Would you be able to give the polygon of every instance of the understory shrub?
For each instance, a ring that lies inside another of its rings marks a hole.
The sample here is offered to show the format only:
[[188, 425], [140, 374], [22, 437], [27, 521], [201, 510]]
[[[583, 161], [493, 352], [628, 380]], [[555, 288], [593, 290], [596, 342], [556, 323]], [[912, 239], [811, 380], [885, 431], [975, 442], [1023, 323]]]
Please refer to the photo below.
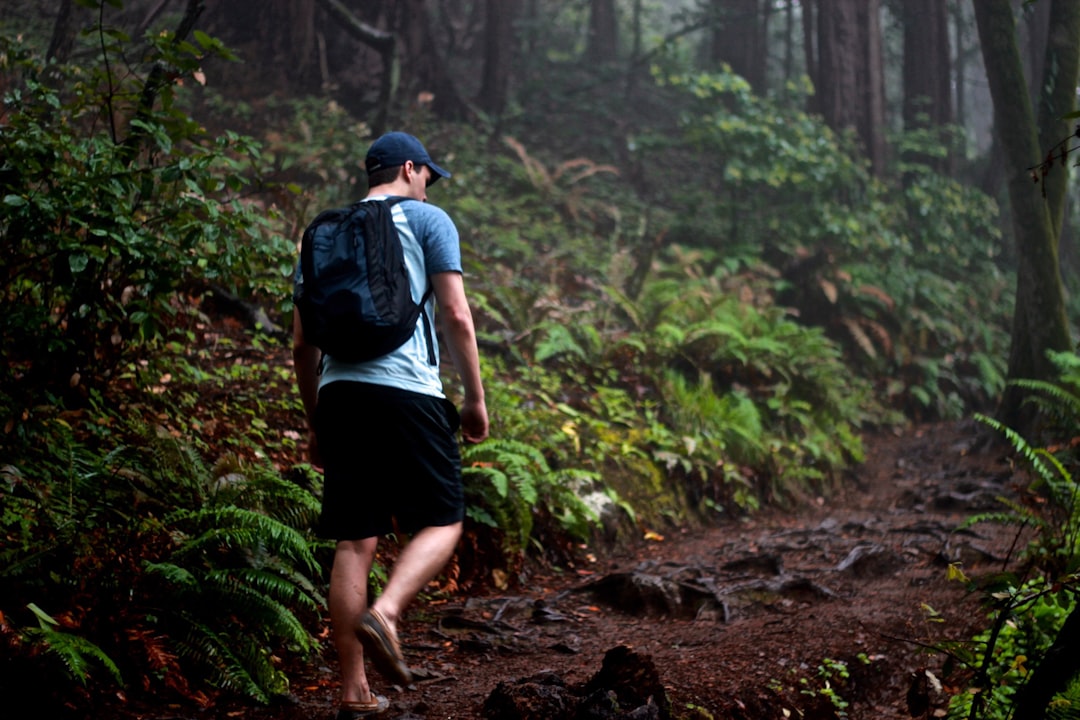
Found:
[[[315, 495], [265, 464], [250, 464], [228, 455], [211, 467], [179, 439], [140, 420], [128, 425], [116, 415], [94, 421], [111, 429], [108, 443], [75, 431], [78, 415], [64, 412], [30, 417], [32, 446], [19, 459], [1, 467], [0, 526], [5, 542], [0, 550], [0, 613], [7, 652], [0, 683], [8, 695], [24, 692], [27, 678], [52, 675], [66, 687], [93, 679], [97, 691], [115, 684], [205, 703], [222, 690], [265, 702], [287, 691], [288, 681], [275, 658], [284, 651], [304, 656], [317, 646], [311, 631], [322, 607], [321, 572], [310, 531], [319, 504]], [[58, 692], [56, 700], [73, 700]]]

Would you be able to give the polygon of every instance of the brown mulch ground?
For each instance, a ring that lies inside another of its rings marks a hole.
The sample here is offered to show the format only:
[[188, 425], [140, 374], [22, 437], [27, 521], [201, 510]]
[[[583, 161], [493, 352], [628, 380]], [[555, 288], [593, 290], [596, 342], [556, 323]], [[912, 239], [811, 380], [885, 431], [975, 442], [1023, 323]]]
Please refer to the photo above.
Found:
[[[949, 692], [959, 692], [963, 676], [943, 672], [944, 655], [927, 649], [949, 638], [966, 638], [984, 616], [977, 596], [946, 576], [949, 562], [959, 562], [972, 578], [1000, 570], [1012, 551], [1015, 538], [1000, 528], [982, 524], [958, 533], [956, 525], [973, 512], [1000, 508], [996, 499], [1016, 478], [1000, 450], [972, 450], [977, 427], [968, 423], [930, 426], [866, 439], [868, 458], [843, 494], [787, 512], [775, 511], [701, 531], [668, 533], [596, 560], [587, 570], [571, 572], [533, 571], [525, 587], [452, 598], [439, 604], [416, 605], [406, 619], [402, 639], [408, 661], [419, 670], [420, 680], [410, 689], [390, 687], [373, 674], [373, 686], [392, 700], [385, 718], [425, 719], [484, 718], [483, 704], [498, 684], [551, 671], [573, 686], [596, 675], [607, 652], [622, 644], [651, 659], [666, 691], [672, 718], [909, 718], [908, 691], [927, 668], [944, 682], [944, 693], [930, 692], [929, 705], [917, 717], [940, 717]], [[300, 673], [289, 701], [273, 708], [221, 707], [202, 712], [162, 708], [137, 715], [143, 719], [244, 717], [259, 720], [333, 719], [337, 695], [332, 652], [323, 661]], [[841, 677], [832, 661], [846, 662], [849, 678]]]

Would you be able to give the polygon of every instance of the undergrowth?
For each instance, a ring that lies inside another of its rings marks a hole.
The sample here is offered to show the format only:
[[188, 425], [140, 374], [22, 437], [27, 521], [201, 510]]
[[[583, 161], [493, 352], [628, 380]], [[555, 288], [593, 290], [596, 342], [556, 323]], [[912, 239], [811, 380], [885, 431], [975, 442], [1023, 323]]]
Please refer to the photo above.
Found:
[[1018, 499], [1002, 498], [1003, 510], [975, 515], [961, 524], [962, 529], [981, 523], [994, 523], [1014, 527], [1029, 540], [1015, 571], [1002, 572], [976, 585], [960, 571], [956, 576], [984, 595], [988, 611], [988, 627], [969, 642], [950, 644], [946, 651], [970, 672], [969, 688], [950, 699], [948, 717], [987, 720], [1003, 720], [1040, 713], [1049, 718], [1067, 718], [1080, 716], [1080, 685], [1074, 664], [1064, 683], [1048, 692], [1045, 681], [1039, 680], [1040, 693], [1046, 693], [1046, 705], [1022, 696], [1040, 673], [1061, 662], [1062, 653], [1073, 655], [1065, 625], [1078, 610], [1077, 593], [1080, 588], [1080, 505], [1078, 491], [1076, 440], [1080, 433], [1080, 357], [1070, 352], [1052, 355], [1061, 375], [1057, 381], [1016, 381], [1032, 391], [1031, 400], [1041, 409], [1044, 436], [1064, 440], [1039, 448], [1016, 431], [991, 418], [980, 416], [981, 421], [1004, 436], [1032, 477]]
[[[203, 32], [177, 43], [167, 32], [134, 39], [112, 27], [94, 27], [80, 39], [86, 63], [52, 67], [23, 38], [0, 37], [5, 96], [0, 132], [4, 318], [0, 330], [8, 361], [0, 374], [0, 522], [4, 541], [0, 549], [0, 685], [9, 695], [44, 678], [82, 691], [54, 698], [71, 706], [119, 685], [209, 705], [223, 691], [267, 702], [289, 688], [281, 654], [302, 658], [315, 650], [327, 547], [311, 538], [320, 481], [302, 459], [303, 417], [280, 335], [214, 328], [203, 302], [212, 294], [266, 305], [277, 324], [288, 327], [295, 237], [317, 210], [356, 198], [368, 128], [323, 98], [268, 101], [264, 128], [252, 107], [202, 91], [196, 79], [203, 57], [233, 55]], [[553, 537], [582, 542], [753, 512], [765, 503], [794, 503], [830, 492], [862, 458], [861, 431], [914, 418], [954, 417], [986, 402], [1001, 389], [1006, 323], [993, 308], [1009, 305], [1008, 286], [986, 247], [998, 234], [990, 200], [929, 172], [902, 190], [871, 177], [850, 146], [813, 117], [753, 95], [741, 77], [656, 70], [653, 90], [672, 101], [666, 125], [640, 131], [621, 165], [602, 155], [560, 154], [510, 122], [505, 135], [410, 114], [409, 125], [456, 173], [431, 193], [459, 224], [469, 294], [476, 318], [495, 439], [464, 451], [470, 531], [495, 537], [506, 568], [551, 551]], [[177, 74], [149, 108], [132, 107], [160, 61]], [[687, 189], [675, 172], [698, 166], [702, 181]], [[127, 112], [133, 122], [118, 129], [99, 120]], [[258, 138], [231, 130], [234, 121], [262, 133]]]

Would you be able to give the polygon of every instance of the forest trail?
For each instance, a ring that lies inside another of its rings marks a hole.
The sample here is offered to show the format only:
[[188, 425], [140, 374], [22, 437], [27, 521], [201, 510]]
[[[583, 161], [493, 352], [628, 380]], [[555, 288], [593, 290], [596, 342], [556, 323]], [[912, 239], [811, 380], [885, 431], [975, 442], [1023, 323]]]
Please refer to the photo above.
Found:
[[[926, 668], [942, 680], [946, 692], [960, 680], [942, 671], [943, 655], [926, 649], [949, 638], [960, 639], [984, 620], [977, 596], [946, 576], [950, 561], [974, 578], [1000, 569], [1018, 546], [1015, 537], [1001, 527], [980, 524], [967, 531], [955, 531], [965, 516], [999, 508], [1017, 475], [999, 449], [972, 450], [980, 426], [965, 421], [866, 437], [867, 461], [853, 472], [846, 490], [829, 499], [815, 499], [791, 511], [773, 510], [708, 529], [639, 541], [633, 548], [596, 561], [586, 570], [557, 573], [536, 571], [524, 587], [416, 605], [405, 620], [401, 641], [419, 680], [411, 689], [390, 687], [373, 674], [373, 687], [391, 698], [385, 719], [559, 718], [556, 708], [584, 704], [585, 684], [599, 673], [608, 652], [622, 645], [643, 666], [630, 669], [637, 677], [656, 678], [669, 706], [642, 707], [630, 714], [596, 714], [588, 717], [909, 719], [909, 700], [933, 718], [946, 696], [923, 689]], [[261, 720], [334, 718], [337, 687], [332, 654], [295, 676], [289, 701], [271, 708], [220, 707], [196, 714], [139, 712], [139, 718], [242, 717]], [[485, 702], [500, 683], [503, 711], [485, 714]], [[622, 713], [637, 702], [618, 689]]]

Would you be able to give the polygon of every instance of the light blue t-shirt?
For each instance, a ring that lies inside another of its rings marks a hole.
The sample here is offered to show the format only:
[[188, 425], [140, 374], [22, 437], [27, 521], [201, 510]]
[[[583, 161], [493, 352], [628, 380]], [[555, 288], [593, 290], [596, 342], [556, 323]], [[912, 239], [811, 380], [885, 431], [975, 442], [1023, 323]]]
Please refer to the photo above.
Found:
[[[336, 361], [331, 355], [324, 356], [319, 388], [336, 381], [351, 381], [378, 384], [438, 397], [445, 397], [438, 362], [439, 355], [434, 323], [434, 298], [431, 294], [421, 311], [431, 322], [431, 342], [436, 364], [430, 364], [428, 342], [421, 317], [411, 338], [395, 351], [370, 361], [355, 363]], [[420, 303], [430, 283], [429, 275], [445, 272], [462, 272], [458, 231], [449, 215], [437, 206], [411, 199], [397, 203], [391, 209], [402, 245], [414, 302]], [[303, 281], [298, 266], [296, 277], [297, 286]]]

